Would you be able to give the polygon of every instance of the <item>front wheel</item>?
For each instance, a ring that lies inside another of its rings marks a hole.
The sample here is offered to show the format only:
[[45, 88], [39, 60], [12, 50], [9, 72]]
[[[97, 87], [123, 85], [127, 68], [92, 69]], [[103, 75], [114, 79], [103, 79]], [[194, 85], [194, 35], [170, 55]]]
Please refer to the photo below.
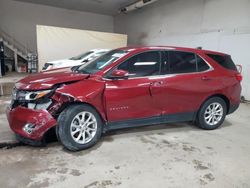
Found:
[[208, 99], [201, 107], [197, 115], [196, 122], [197, 126], [198, 126], [203, 129], [210, 130], [212, 130], [218, 128], [224, 121], [225, 117], [227, 113], [227, 110], [225, 101], [221, 98], [217, 97], [213, 97], [213, 98]]
[[100, 139], [102, 132], [102, 121], [99, 115], [96, 111], [96, 110], [91, 107], [87, 105], [72, 105], [65, 109], [60, 115], [58, 119], [57, 135], [58, 135], [60, 141], [68, 150], [75, 151], [86, 149], [96, 144], [99, 139]]

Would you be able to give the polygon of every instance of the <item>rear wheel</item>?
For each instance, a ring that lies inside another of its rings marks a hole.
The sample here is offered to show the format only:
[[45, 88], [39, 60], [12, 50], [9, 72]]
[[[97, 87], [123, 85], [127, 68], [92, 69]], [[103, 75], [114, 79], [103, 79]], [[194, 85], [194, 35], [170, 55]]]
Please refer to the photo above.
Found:
[[57, 135], [58, 135], [60, 141], [68, 150], [75, 151], [86, 149], [96, 144], [99, 139], [100, 139], [102, 131], [102, 121], [99, 115], [96, 111], [96, 110], [91, 107], [87, 105], [73, 105], [64, 110], [60, 115], [58, 119]]
[[202, 105], [197, 115], [196, 122], [197, 126], [198, 126], [203, 129], [210, 130], [212, 130], [218, 128], [224, 121], [225, 117], [227, 113], [226, 103], [225, 102], [222, 98], [218, 97], [214, 97], [209, 99]]

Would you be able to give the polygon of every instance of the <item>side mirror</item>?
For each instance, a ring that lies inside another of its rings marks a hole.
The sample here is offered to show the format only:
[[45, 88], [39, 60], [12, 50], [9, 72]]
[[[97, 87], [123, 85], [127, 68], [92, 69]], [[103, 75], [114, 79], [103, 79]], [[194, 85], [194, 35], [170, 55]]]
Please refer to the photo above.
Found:
[[116, 79], [127, 78], [129, 74], [127, 71], [123, 70], [116, 70], [118, 69], [114, 70], [111, 74], [111, 78]]

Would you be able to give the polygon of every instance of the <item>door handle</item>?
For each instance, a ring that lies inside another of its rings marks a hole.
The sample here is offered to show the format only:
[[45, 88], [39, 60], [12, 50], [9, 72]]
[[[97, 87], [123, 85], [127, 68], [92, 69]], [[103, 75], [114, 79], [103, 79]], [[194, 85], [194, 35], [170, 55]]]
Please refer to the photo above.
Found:
[[211, 80], [211, 78], [206, 76], [202, 76], [201, 79], [202, 80], [207, 81]]
[[157, 86], [164, 84], [163, 83], [163, 81], [155, 81], [157, 82], [153, 82], [152, 85]]
[[159, 86], [163, 84], [165, 82], [161, 81], [157, 81], [155, 82], [151, 82], [149, 85], [149, 91], [151, 97], [152, 95], [152, 91], [154, 86]]

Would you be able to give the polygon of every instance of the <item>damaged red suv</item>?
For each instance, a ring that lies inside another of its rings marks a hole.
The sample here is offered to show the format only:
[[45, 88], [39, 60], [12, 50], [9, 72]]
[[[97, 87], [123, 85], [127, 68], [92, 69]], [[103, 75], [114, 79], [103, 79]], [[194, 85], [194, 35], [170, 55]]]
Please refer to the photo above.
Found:
[[74, 151], [85, 149], [90, 147], [97, 143], [103, 133], [109, 130], [148, 125], [186, 121], [192, 121], [201, 128], [209, 130], [217, 128], [223, 123], [225, 116], [235, 111], [240, 104], [241, 82], [242, 77], [229, 55], [211, 51], [196, 49], [173, 47], [127, 47], [111, 51], [100, 57], [79, 67], [54, 70], [28, 76], [15, 84], [12, 97], [12, 102], [7, 111], [8, 120], [11, 128], [21, 142], [33, 144], [42, 140], [46, 132], [55, 127], [58, 140], [68, 149]]

